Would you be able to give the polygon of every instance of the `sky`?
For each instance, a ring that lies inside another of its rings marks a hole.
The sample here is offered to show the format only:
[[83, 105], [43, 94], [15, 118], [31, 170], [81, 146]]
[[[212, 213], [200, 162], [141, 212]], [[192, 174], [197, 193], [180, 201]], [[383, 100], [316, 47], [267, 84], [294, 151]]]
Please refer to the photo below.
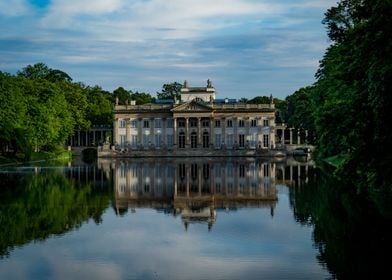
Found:
[[54, 69], [59, 69], [69, 74], [75, 82], [81, 82], [87, 85], [100, 85], [103, 89], [111, 91], [121, 86], [129, 90], [155, 94], [166, 83], [188, 81], [189, 86], [205, 86], [209, 78], [217, 92], [217, 98], [250, 98], [261, 95], [283, 98], [299, 89], [315, 82], [314, 75], [329, 43], [325, 28], [321, 22], [327, 9], [336, 4], [336, 0], [0, 0], [0, 71], [14, 74], [27, 65], [42, 62]]

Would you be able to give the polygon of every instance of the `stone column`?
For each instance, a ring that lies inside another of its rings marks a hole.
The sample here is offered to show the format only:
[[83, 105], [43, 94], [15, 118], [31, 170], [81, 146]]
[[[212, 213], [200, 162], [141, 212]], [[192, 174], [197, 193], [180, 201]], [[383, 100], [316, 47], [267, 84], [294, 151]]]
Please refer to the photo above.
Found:
[[[221, 137], [221, 141], [226, 144], [226, 120], [225, 118], [221, 118], [221, 129], [222, 127], [221, 131], [222, 131]], [[219, 143], [220, 147], [222, 144], [223, 143]]]
[[293, 144], [293, 135], [292, 128], [289, 129], [290, 133], [290, 138], [289, 143], [290, 145]]
[[234, 131], [233, 135], [234, 139], [233, 138], [234, 144], [235, 146], [237, 143], [237, 147], [239, 145], [238, 132], [238, 119], [239, 118], [235, 117], [233, 119], [233, 125]]
[[198, 196], [201, 196], [201, 190], [202, 176], [202, 172], [201, 165], [198, 164], [197, 166], [198, 174]]
[[308, 142], [308, 130], [305, 130], [305, 144], [309, 143]]
[[143, 145], [143, 129], [142, 131], [143, 124], [143, 119], [141, 118], [139, 118], [138, 125], [138, 141], [139, 143], [137, 144]]
[[128, 146], [131, 142], [131, 121], [130, 119], [126, 121], [126, 140]]
[[118, 120], [117, 117], [114, 121], [113, 126], [113, 144], [116, 145], [116, 144], [119, 140], [118, 129]]
[[297, 133], [297, 144], [300, 145], [301, 143], [300, 130], [298, 130]]
[[210, 141], [209, 146], [212, 150], [214, 147], [215, 140], [214, 127], [214, 120], [211, 116], [210, 119]]
[[177, 132], [177, 118], [173, 118], [173, 129], [174, 127], [173, 136], [173, 148], [177, 148], [177, 143], [178, 139]]
[[188, 148], [189, 148], [190, 141], [189, 138], [189, 118], [185, 118], [185, 147]]
[[154, 118], [150, 118], [151, 125], [150, 128], [150, 140], [151, 144], [155, 145], [154, 146], [156, 145], [155, 140], [154, 128], [155, 126], [155, 120]]
[[285, 137], [285, 130], [284, 129], [280, 130], [282, 131], [281, 138], [281, 144], [285, 144], [285, 140], [284, 142], [285, 138], [284, 135]]
[[166, 128], [167, 126], [167, 120], [168, 119], [164, 118], [162, 120], [162, 144], [163, 142], [166, 146], [168, 145], [167, 140]]
[[201, 137], [201, 119], [199, 116], [198, 121], [198, 146], [199, 148], [202, 144]]

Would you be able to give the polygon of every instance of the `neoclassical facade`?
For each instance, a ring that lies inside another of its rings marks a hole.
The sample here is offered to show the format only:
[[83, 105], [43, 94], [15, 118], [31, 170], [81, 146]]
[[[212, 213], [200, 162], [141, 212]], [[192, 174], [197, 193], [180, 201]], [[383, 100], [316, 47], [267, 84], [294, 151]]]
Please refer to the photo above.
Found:
[[114, 110], [113, 141], [116, 146], [121, 149], [134, 150], [182, 150], [247, 149], [251, 150], [264, 149], [271, 149], [275, 147], [275, 110], [273, 102], [269, 104], [244, 104], [232, 99], [216, 99], [216, 92], [209, 79], [206, 87], [189, 87], [188, 81], [184, 82], [180, 100], [159, 100], [154, 104], [137, 105], [132, 101], [126, 105], [116, 105]]

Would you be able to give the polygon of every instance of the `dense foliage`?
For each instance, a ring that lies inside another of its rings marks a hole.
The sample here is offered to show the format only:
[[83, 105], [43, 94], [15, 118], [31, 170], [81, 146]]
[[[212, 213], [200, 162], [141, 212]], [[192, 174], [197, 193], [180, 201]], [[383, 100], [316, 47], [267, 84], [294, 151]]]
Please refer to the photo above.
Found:
[[161, 92], [157, 92], [157, 97], [160, 99], [175, 99], [179, 100], [180, 98], [180, 93], [182, 86], [183, 85], [177, 82], [172, 82], [174, 83], [164, 84], [162, 87], [162, 88]]
[[318, 137], [319, 152], [321, 157], [327, 157], [341, 154], [345, 154], [345, 159], [339, 167], [337, 173], [343, 178], [349, 178], [360, 188], [392, 188], [392, 172], [390, 163], [392, 159], [392, 130], [388, 129], [388, 122], [391, 118], [392, 90], [392, 0], [343, 0], [327, 11], [324, 21], [328, 29], [328, 34], [333, 43], [326, 52], [319, 69], [313, 95], [315, 126]]
[[116, 97], [124, 104], [128, 100], [136, 100], [137, 105], [151, 102], [155, 99], [147, 93], [133, 93], [121, 87], [117, 89], [112, 93], [104, 90], [98, 86], [86, 86], [81, 83], [73, 83], [71, 77], [66, 73], [60, 70], [50, 68], [42, 63], [25, 66], [15, 77], [7, 73], [0, 72], [0, 152], [10, 157], [9, 150], [14, 157], [17, 153], [23, 155], [25, 159], [29, 159], [34, 151], [53, 151], [60, 150], [68, 137], [78, 130], [87, 130], [93, 125], [112, 125], [113, 108]]

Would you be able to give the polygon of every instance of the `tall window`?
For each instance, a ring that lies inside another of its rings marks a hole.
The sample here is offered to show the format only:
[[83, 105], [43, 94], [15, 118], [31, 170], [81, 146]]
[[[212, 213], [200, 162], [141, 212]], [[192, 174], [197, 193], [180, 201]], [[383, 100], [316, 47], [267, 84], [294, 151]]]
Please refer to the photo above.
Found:
[[245, 145], [245, 135], [243, 134], [239, 134], [239, 147], [243, 148]]
[[185, 127], [185, 120], [183, 119], [179, 119], [178, 122], [178, 127]]
[[126, 143], [126, 136], [124, 135], [120, 135], [120, 144], [123, 145]]
[[238, 125], [239, 123], [239, 127], [244, 127], [245, 125], [245, 121], [241, 119], [241, 121], [240, 119]]
[[257, 120], [256, 119], [252, 119], [251, 122], [251, 127], [256, 127], [257, 125]]
[[179, 147], [180, 148], [185, 148], [185, 134], [184, 132], [180, 132], [178, 141]]
[[227, 144], [228, 146], [232, 146], [233, 144], [233, 134], [228, 134], [227, 137]]
[[126, 121], [124, 120], [120, 120], [120, 128], [125, 128], [126, 126]]
[[233, 122], [230, 118], [228, 121], [227, 119], [227, 127], [233, 127]]
[[197, 127], [197, 119], [192, 118], [191, 120], [190, 118], [190, 127]]
[[156, 134], [155, 137], [155, 145], [158, 147], [162, 146], [161, 145], [162, 140], [161, 140], [162, 138], [161, 134]]
[[167, 126], [167, 128], [173, 128], [173, 119], [168, 119], [166, 120]]
[[154, 127], [157, 128], [161, 128], [162, 124], [161, 123], [161, 119], [155, 119]]
[[191, 135], [191, 148], [197, 148], [197, 136], [196, 132], [192, 132]]
[[268, 119], [264, 119], [263, 122], [263, 126], [269, 126], [269, 120]]
[[269, 146], [269, 135], [267, 134], [268, 135], [263, 135], [263, 147], [268, 148]]
[[173, 135], [169, 134], [171, 135], [167, 135], [167, 143], [168, 147], [172, 147], [174, 143], [174, 139]]
[[137, 128], [137, 120], [132, 120], [131, 123], [131, 127], [133, 128]]
[[209, 146], [209, 136], [208, 132], [204, 132], [203, 135], [203, 148], [208, 148]]
[[215, 134], [215, 145], [216, 147], [220, 147], [221, 143], [221, 134]]
[[209, 122], [211, 121], [207, 120], [203, 120], [202, 123], [202, 127], [209, 127]]
[[215, 120], [215, 127], [221, 127], [221, 121], [219, 120]]
[[137, 145], [138, 140], [138, 136], [136, 135], [132, 135], [131, 142], [132, 140], [131, 145], [134, 147], [138, 146]]
[[149, 120], [144, 120], [143, 123], [143, 127], [145, 128], [149, 128]]

